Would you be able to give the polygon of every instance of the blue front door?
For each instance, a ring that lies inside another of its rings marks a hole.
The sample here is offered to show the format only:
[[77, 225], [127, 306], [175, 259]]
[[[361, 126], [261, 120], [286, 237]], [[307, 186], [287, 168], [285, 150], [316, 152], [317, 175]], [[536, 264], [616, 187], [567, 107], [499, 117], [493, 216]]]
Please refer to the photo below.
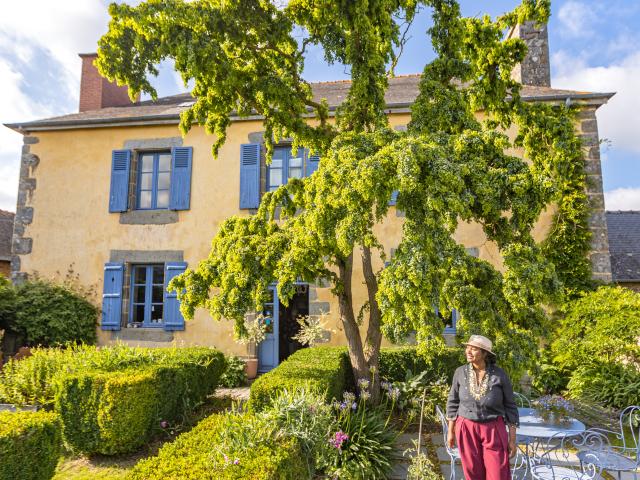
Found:
[[271, 297], [269, 302], [265, 303], [263, 313], [267, 325], [266, 334], [266, 338], [259, 344], [258, 351], [258, 356], [259, 360], [258, 367], [258, 372], [267, 372], [276, 367], [279, 362], [279, 302], [276, 287], [274, 286], [270, 288]]

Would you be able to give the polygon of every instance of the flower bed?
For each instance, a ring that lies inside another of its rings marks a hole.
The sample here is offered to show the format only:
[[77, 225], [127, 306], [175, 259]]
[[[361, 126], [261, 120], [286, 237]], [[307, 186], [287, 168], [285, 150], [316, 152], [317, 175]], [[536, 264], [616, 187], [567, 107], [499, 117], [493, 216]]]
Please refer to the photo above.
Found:
[[28, 479], [33, 480], [48, 480], [53, 476], [60, 454], [60, 428], [58, 416], [49, 412], [5, 412], [0, 412], [0, 480]]

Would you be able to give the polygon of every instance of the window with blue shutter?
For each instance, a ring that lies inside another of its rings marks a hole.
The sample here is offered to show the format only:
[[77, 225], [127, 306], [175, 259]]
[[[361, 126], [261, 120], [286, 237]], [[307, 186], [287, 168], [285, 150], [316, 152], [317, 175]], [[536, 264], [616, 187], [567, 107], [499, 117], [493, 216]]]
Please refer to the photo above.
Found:
[[111, 180], [110, 185], [109, 212], [122, 212], [127, 211], [128, 207], [129, 183], [129, 176], [131, 160], [131, 151], [127, 150], [113, 150], [112, 155]]
[[185, 326], [185, 322], [179, 308], [179, 302], [177, 298], [177, 292], [171, 291], [172, 292], [167, 291], [167, 287], [170, 281], [176, 276], [183, 273], [187, 267], [187, 263], [183, 262], [168, 262], [165, 266], [164, 302], [165, 316], [164, 325], [164, 329], [168, 331], [184, 330]]
[[163, 327], [165, 322], [165, 302], [164, 293], [165, 283], [164, 264], [154, 264], [150, 265], [131, 265], [131, 272], [129, 326], [134, 327]]
[[102, 315], [101, 328], [104, 330], [120, 330], [121, 325], [122, 305], [122, 292], [124, 272], [124, 263], [105, 263], [104, 270], [103, 299], [102, 306]]
[[142, 210], [168, 209], [170, 198], [170, 187], [172, 180], [172, 156], [170, 152], [143, 152], [138, 155], [137, 200], [136, 208]]
[[305, 150], [301, 148], [293, 153], [290, 146], [275, 147], [271, 164], [267, 168], [267, 174], [266, 191], [273, 191], [282, 185], [287, 184], [289, 179], [294, 178], [303, 178], [306, 172], [303, 168], [305, 154]]
[[188, 210], [190, 206], [191, 175], [192, 163], [192, 147], [173, 147], [171, 154], [171, 180], [169, 209], [174, 210]]
[[260, 157], [261, 145], [258, 143], [246, 144], [241, 145], [240, 164], [240, 198], [239, 205], [240, 209], [253, 209], [259, 207], [260, 199]]
[[307, 178], [309, 176], [318, 169], [320, 160], [320, 157], [316, 155], [308, 155], [307, 160], [306, 170], [306, 174]]

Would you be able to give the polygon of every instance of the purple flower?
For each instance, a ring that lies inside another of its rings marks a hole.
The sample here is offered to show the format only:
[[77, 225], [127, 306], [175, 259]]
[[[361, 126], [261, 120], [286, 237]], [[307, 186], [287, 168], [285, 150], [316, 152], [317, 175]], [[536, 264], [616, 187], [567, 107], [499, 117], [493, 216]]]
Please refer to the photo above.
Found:
[[348, 407], [347, 406], [346, 402], [342, 402], [340, 405], [340, 409], [343, 410], [344, 410]]
[[160, 422], [160, 426], [163, 430], [164, 429], [168, 428], [169, 424], [167, 421], [163, 420]]
[[233, 463], [234, 465], [238, 465], [240, 462], [238, 458], [235, 458]]
[[354, 401], [351, 406], [352, 410], [356, 411], [355, 410], [357, 409], [357, 405]]
[[331, 445], [335, 448], [341, 450], [343, 443], [349, 439], [348, 435], [341, 431], [341, 430], [337, 432], [336, 432], [334, 436], [330, 441]]

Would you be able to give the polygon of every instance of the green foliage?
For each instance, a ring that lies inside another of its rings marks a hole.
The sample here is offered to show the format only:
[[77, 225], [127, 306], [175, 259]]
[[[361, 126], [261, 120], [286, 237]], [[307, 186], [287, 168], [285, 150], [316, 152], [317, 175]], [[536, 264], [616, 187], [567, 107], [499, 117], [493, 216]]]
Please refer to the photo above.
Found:
[[[277, 282], [279, 298], [286, 304], [295, 291], [295, 282], [326, 280], [339, 300], [341, 318], [357, 377], [367, 376], [377, 364], [382, 328], [386, 336], [395, 341], [415, 330], [422, 354], [428, 357], [443, 350], [442, 324], [436, 313], [459, 309], [458, 335], [481, 332], [492, 338], [503, 367], [515, 376], [536, 364], [537, 338], [546, 332], [547, 320], [541, 304], [557, 301], [562, 279], [569, 294], [585, 284], [588, 240], [582, 155], [569, 108], [524, 103], [520, 96], [521, 87], [509, 74], [527, 53], [522, 39], [504, 39], [504, 31], [527, 20], [545, 22], [550, 14], [550, 0], [524, 0], [512, 11], [492, 20], [489, 16], [462, 17], [456, 0], [355, 0], [347, 2], [292, 0], [282, 9], [268, 1], [240, 0], [225, 2], [167, 0], [131, 6], [112, 4], [110, 30], [100, 41], [98, 68], [109, 78], [130, 85], [131, 92], [155, 92], [147, 78], [159, 61], [172, 57], [184, 81], [193, 80], [195, 104], [181, 115], [183, 133], [197, 123], [216, 135], [214, 154], [224, 141], [231, 114], [263, 116], [268, 154], [279, 139], [293, 137], [293, 147], [305, 146], [323, 157], [318, 171], [304, 180], [294, 180], [263, 197], [257, 215], [231, 218], [221, 224], [207, 259], [171, 282], [187, 318], [199, 307], [207, 308], [214, 319], [233, 319], [239, 336], [244, 335], [244, 314], [262, 308], [272, 283]], [[402, 44], [401, 22], [412, 20], [419, 2], [432, 8], [433, 25], [428, 31], [437, 57], [425, 67], [407, 133], [390, 129], [385, 112], [386, 67], [395, 64], [394, 48]], [[344, 62], [352, 76], [345, 102], [337, 109], [335, 124], [329, 125], [327, 104], [313, 100], [310, 85], [300, 78], [308, 43], [323, 47], [326, 60]], [[469, 256], [453, 236], [461, 222], [476, 222], [502, 255], [504, 270], [499, 271], [488, 262]], [[387, 215], [392, 191], [398, 191], [397, 208], [405, 212], [401, 241], [387, 268], [374, 271], [372, 258], [386, 259], [376, 227]], [[368, 290], [368, 328], [361, 335], [350, 286], [359, 252]], [[554, 200], [560, 205], [553, 234], [545, 245], [537, 244], [530, 233], [544, 208]], [[527, 161], [506, 153], [513, 147], [523, 147]], [[503, 132], [513, 127], [520, 133], [513, 143]], [[299, 46], [295, 36], [300, 26], [308, 33]], [[310, 111], [318, 121], [308, 124], [303, 116]]]
[[417, 445], [416, 445], [413, 456], [411, 457], [411, 461], [407, 471], [407, 480], [443, 480], [443, 476], [439, 466], [432, 461], [426, 454], [421, 451], [418, 451]]
[[456, 368], [464, 363], [462, 348], [450, 347], [446, 348], [441, 352], [427, 359], [419, 355], [416, 347], [407, 346], [409, 347], [402, 347], [382, 348], [380, 354], [380, 377], [392, 382], [402, 382], [422, 372], [427, 372], [425, 381], [436, 381], [443, 376], [451, 380]]
[[86, 292], [76, 291], [68, 283], [58, 284], [42, 279], [35, 279], [16, 286], [16, 314], [14, 330], [25, 335], [27, 342], [31, 345], [53, 346], [76, 343], [96, 344], [96, 326], [100, 310], [86, 299]]
[[247, 376], [245, 370], [245, 362], [238, 357], [232, 355], [226, 358], [226, 368], [220, 379], [220, 385], [229, 388], [234, 388], [246, 384], [247, 380]]
[[322, 394], [326, 400], [341, 397], [342, 392], [353, 385], [353, 379], [346, 347], [326, 347], [322, 346], [307, 348], [299, 350], [273, 370], [259, 377], [251, 386], [249, 404], [251, 409], [257, 411], [263, 410], [268, 404], [271, 398], [283, 390], [294, 391], [301, 389]]
[[139, 462], [127, 478], [131, 480], [209, 480], [240, 479], [267, 480], [275, 479], [290, 480], [298, 480], [308, 478], [307, 467], [298, 441], [290, 437], [283, 438], [276, 435], [278, 428], [264, 417], [250, 414], [227, 413], [213, 415], [204, 420], [191, 431], [180, 436], [173, 442], [162, 447], [157, 456]]
[[0, 274], [0, 330], [12, 330], [15, 321], [16, 309], [16, 297], [15, 290], [11, 282]]
[[348, 480], [386, 479], [392, 467], [392, 453], [398, 434], [389, 423], [390, 413], [387, 409], [388, 405], [374, 406], [367, 404], [366, 395], [361, 395], [357, 404], [345, 394], [345, 400], [342, 404], [334, 403], [337, 413], [337, 421], [330, 439], [332, 445], [329, 456], [321, 458], [325, 472], [332, 477]]
[[332, 452], [328, 440], [330, 434], [335, 424], [335, 419], [331, 407], [325, 403], [325, 399], [323, 395], [308, 392], [304, 390], [289, 391], [284, 390], [276, 395], [263, 413], [268, 422], [277, 425], [282, 433], [299, 441], [306, 460], [308, 464], [309, 475], [312, 476], [316, 469]]
[[60, 424], [57, 415], [47, 412], [0, 412], [0, 480], [28, 479], [33, 480], [47, 480], [53, 477], [61, 453]]
[[573, 372], [567, 385], [567, 390], [572, 397], [590, 400], [618, 409], [624, 408], [630, 405], [640, 405], [640, 373], [636, 368], [614, 363], [600, 363], [581, 366]]

